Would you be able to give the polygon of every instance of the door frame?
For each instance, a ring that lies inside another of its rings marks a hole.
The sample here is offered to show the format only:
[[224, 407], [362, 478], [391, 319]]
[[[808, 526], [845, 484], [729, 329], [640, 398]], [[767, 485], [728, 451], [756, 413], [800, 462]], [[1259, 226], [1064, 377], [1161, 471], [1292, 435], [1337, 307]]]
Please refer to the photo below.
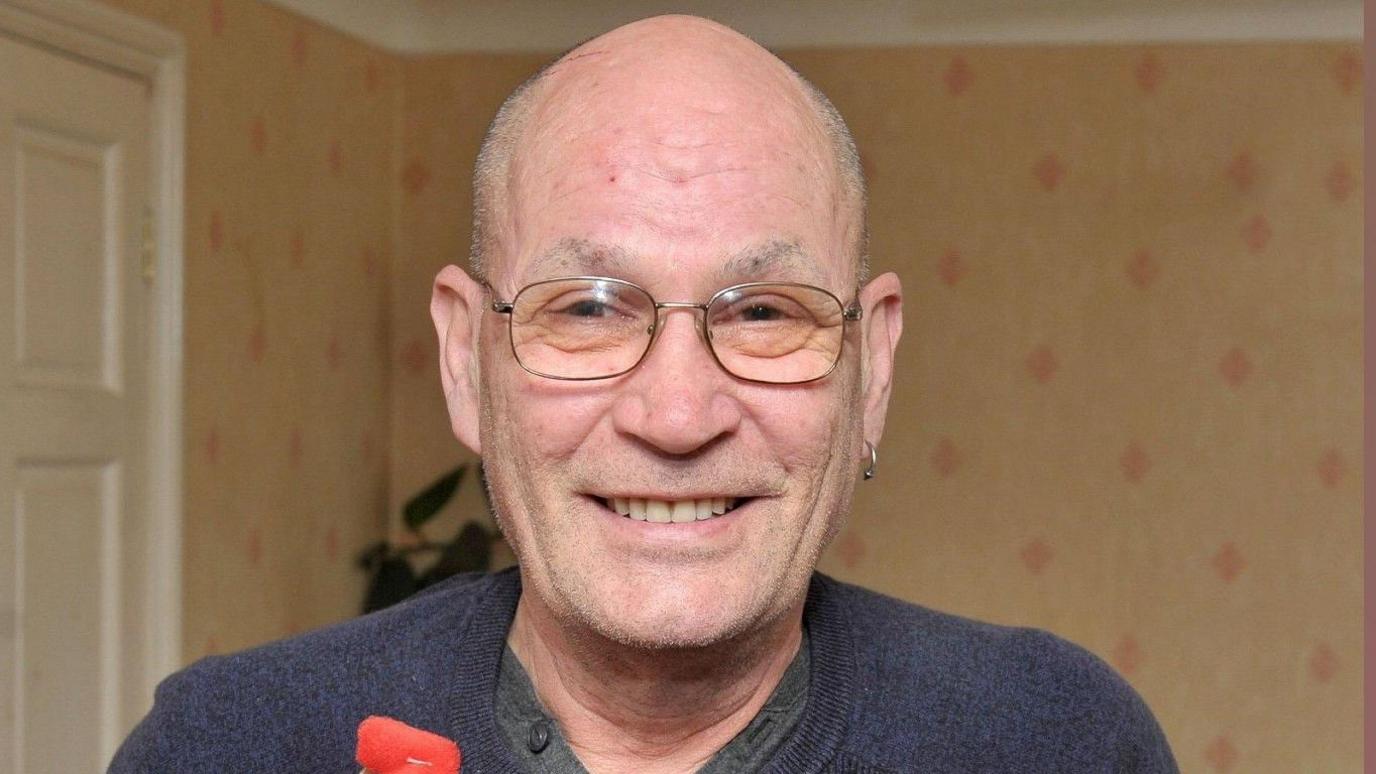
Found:
[[182, 664], [183, 374], [183, 295], [185, 47], [180, 34], [91, 0], [0, 0], [0, 33], [138, 77], [151, 85], [150, 202], [152, 216], [153, 282], [149, 348], [148, 505], [148, 561], [136, 592], [144, 595], [146, 615], [141, 623], [147, 646], [141, 675], [136, 676], [150, 702], [157, 683]]

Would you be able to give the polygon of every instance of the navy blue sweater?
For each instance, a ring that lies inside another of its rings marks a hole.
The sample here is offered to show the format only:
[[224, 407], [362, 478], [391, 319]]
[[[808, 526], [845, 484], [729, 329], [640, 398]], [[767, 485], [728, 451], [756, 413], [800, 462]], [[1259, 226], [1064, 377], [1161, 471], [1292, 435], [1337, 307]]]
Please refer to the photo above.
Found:
[[[819, 772], [1177, 772], [1170, 750], [1150, 711], [1130, 687], [1094, 655], [1044, 632], [978, 623], [905, 603], [817, 574], [811, 583], [804, 615], [811, 649], [811, 679], [804, 715], [767, 770], [772, 774]], [[493, 707], [499, 661], [520, 592], [519, 573], [513, 571], [456, 577], [388, 610], [245, 652], [204, 659], [162, 682], [153, 709], [126, 741], [109, 769], [113, 774], [190, 772], [357, 773], [353, 759], [357, 723], [370, 714], [387, 715], [456, 740], [463, 754], [462, 774], [519, 772], [494, 720]]]

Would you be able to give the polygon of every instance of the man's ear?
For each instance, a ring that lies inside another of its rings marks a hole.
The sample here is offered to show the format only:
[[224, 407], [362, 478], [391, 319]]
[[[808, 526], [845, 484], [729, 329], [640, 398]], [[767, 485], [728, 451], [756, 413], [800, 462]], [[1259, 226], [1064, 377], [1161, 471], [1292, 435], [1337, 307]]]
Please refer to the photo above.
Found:
[[877, 445], [882, 435], [891, 391], [895, 352], [902, 330], [902, 293], [901, 282], [896, 274], [889, 272], [874, 278], [861, 291], [859, 298], [863, 311], [862, 361], [864, 414], [864, 439]]
[[434, 282], [430, 310], [439, 341], [440, 367], [443, 388], [453, 431], [457, 439], [476, 454], [481, 455], [479, 428], [479, 376], [478, 341], [481, 320], [485, 307], [483, 288], [456, 265], [448, 265], [439, 272]]

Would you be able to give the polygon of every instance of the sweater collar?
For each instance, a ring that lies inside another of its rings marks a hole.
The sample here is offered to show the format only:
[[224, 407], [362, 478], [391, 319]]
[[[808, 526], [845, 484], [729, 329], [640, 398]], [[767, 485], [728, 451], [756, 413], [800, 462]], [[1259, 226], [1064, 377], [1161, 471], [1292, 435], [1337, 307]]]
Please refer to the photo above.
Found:
[[[521, 774], [519, 763], [505, 742], [495, 720], [494, 707], [500, 662], [521, 591], [520, 574], [515, 567], [489, 576], [473, 607], [453, 655], [455, 680], [449, 695], [449, 722], [462, 753], [465, 772], [488, 774]], [[811, 578], [804, 609], [804, 625], [808, 628], [811, 666], [806, 708], [791, 737], [778, 752], [767, 771], [771, 774], [812, 774], [822, 771], [844, 740], [854, 701], [855, 656], [846, 616], [834, 580], [815, 572]]]

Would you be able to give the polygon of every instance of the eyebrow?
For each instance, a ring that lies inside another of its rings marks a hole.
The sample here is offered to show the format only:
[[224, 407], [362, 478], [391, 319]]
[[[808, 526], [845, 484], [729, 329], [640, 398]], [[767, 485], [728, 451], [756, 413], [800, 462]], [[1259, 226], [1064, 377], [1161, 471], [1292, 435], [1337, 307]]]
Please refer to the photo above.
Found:
[[[800, 281], [820, 284], [825, 278], [816, 261], [796, 241], [772, 240], [748, 247], [730, 256], [715, 272], [717, 281], [724, 284], [750, 280]], [[566, 237], [547, 250], [533, 258], [529, 268], [531, 277], [591, 275], [624, 277], [637, 262], [633, 253], [621, 247], [578, 238]]]
[[739, 281], [743, 279], [768, 279], [786, 281], [801, 281], [820, 284], [824, 278], [815, 260], [795, 241], [773, 240], [768, 242], [746, 248], [729, 258], [717, 271], [717, 278], [723, 282]]
[[618, 246], [595, 243], [585, 239], [566, 237], [533, 259], [530, 268], [532, 276], [538, 277], [562, 275], [575, 275], [592, 274], [614, 276], [626, 270], [633, 262], [631, 253]]

